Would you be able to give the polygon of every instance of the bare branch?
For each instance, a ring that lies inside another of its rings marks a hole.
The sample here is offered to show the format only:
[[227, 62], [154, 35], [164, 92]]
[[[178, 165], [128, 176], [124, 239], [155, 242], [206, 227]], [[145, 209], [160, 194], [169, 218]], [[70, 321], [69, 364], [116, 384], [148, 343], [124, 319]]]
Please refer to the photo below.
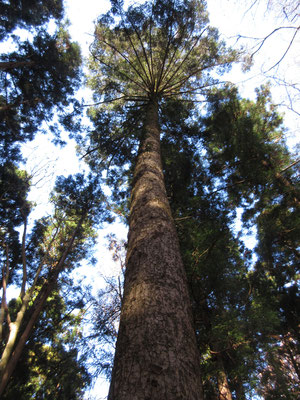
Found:
[[[126, 79], [133, 83], [141, 89], [143, 90], [141, 91], [147, 92], [147, 87], [145, 87], [138, 82], [133, 79], [125, 74], [123, 71], [118, 70], [117, 72], [121, 75]], [[93, 57], [106, 67], [111, 70], [114, 70], [113, 66], [109, 65], [103, 61], [103, 60], [99, 58], [94, 54], [93, 53]]]
[[[134, 30], [136, 34], [141, 45], [144, 56], [148, 69], [150, 77], [150, 80], [148, 77], [146, 71], [143, 66], [136, 50], [132, 42], [130, 35], [128, 35], [131, 45], [143, 70], [148, 80], [148, 84], [151, 85], [151, 81], [153, 81], [153, 78], [150, 65], [149, 62], [146, 50], [145, 49], [144, 44], [138, 31], [134, 23], [133, 24], [130, 18], [128, 18], [130, 23]], [[126, 34], [127, 32], [127, 30], [124, 23], [124, 27]]]
[[7, 71], [11, 70], [12, 69], [26, 67], [30, 67], [34, 65], [36, 63], [33, 61], [9, 61], [7, 62], [0, 62], [0, 70]]
[[268, 72], [280, 64], [280, 63], [285, 57], [292, 45], [298, 32], [300, 28], [299, 26], [294, 33], [294, 34], [286, 50], [280, 59], [271, 67], [266, 71], [264, 72], [266, 73]]
[[[259, 46], [251, 55], [252, 58], [262, 47], [267, 40], [276, 32], [283, 29], [293, 29], [297, 31], [298, 31], [299, 27], [289, 26], [284, 26], [282, 27], [278, 27], [276, 28], [266, 36], [262, 39], [261, 38], [261, 42]], [[247, 38], [246, 36], [245, 38]], [[254, 37], [253, 39], [255, 39]]]
[[297, 160], [280, 171], [280, 173], [284, 172], [296, 165], [300, 162], [300, 159]]
[[[205, 28], [198, 37], [194, 38], [196, 39], [194, 43], [191, 47], [189, 51], [187, 52], [185, 56], [182, 60], [178, 66], [171, 75], [171, 76], [166, 82], [164, 86], [162, 87], [161, 92], [163, 92], [167, 87], [168, 89], [168, 85], [176, 75], [182, 66], [188, 58], [198, 43], [201, 37], [206, 30], [208, 28]], [[190, 74], [188, 79], [195, 74], [193, 73], [191, 74]]]
[[[106, 42], [103, 38], [99, 38], [100, 42], [101, 41], [113, 50], [117, 52], [136, 73], [141, 79], [142, 81], [146, 86], [147, 88], [147, 83], [144, 79], [142, 75], [140, 73], [135, 67], [131, 61], [120, 51], [112, 44], [108, 42]], [[107, 64], [97, 58], [101, 63], [107, 66], [108, 66]]]
[[148, 98], [145, 96], [137, 96], [129, 95], [131, 96], [123, 95], [124, 96], [117, 97], [109, 100], [105, 100], [101, 101], [91, 104], [85, 104], [81, 106], [84, 107], [92, 107], [103, 104], [109, 103], [120, 100], [125, 99], [128, 101], [146, 101], [144, 100]]

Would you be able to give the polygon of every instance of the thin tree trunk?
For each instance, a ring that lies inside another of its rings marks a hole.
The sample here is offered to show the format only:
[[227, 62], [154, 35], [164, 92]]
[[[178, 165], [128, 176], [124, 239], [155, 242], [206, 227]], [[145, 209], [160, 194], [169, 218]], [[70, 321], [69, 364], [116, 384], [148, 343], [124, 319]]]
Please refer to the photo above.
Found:
[[16, 347], [12, 355], [7, 363], [6, 368], [3, 374], [0, 385], [0, 396], [2, 395], [5, 389], [10, 377], [12, 374], [22, 353], [24, 347], [38, 318], [40, 313], [44, 307], [47, 300], [55, 285], [56, 280], [52, 280], [51, 282], [47, 282], [43, 287], [39, 296], [36, 302], [30, 319], [27, 324], [25, 329], [17, 343]]
[[[281, 187], [286, 188], [289, 192], [293, 194], [294, 198], [293, 199], [295, 205], [299, 206], [300, 202], [300, 199], [299, 194], [296, 189], [288, 178], [284, 177], [280, 172], [275, 172], [275, 178]], [[272, 162], [270, 161], [262, 160], [262, 165], [269, 170], [275, 170], [275, 168]]]
[[9, 326], [9, 332], [8, 339], [3, 351], [0, 362], [0, 376], [1, 380], [2, 380], [6, 368], [8, 364], [15, 345], [20, 328], [30, 299], [30, 294], [28, 294], [24, 297], [21, 308], [17, 314], [15, 322], [10, 321]]
[[108, 399], [113, 400], [199, 400], [203, 399], [199, 368], [199, 358], [194, 329], [192, 325], [192, 315], [185, 271], [181, 259], [177, 235], [166, 194], [160, 152], [160, 135], [158, 123], [158, 104], [153, 101], [148, 104], [144, 135], [141, 142], [134, 173], [131, 204], [123, 304], [111, 383]]
[[[22, 334], [16, 343], [17, 334], [24, 316], [31, 295], [30, 291], [25, 295], [21, 309], [18, 314], [16, 322], [11, 324], [14, 330], [10, 334], [8, 343], [5, 348], [4, 353], [9, 350], [9, 357], [1, 358], [5, 361], [3, 361], [0, 386], [0, 396], [2, 395], [15, 368], [21, 355], [25, 345], [40, 314], [43, 309], [48, 298], [55, 286], [60, 272], [62, 271], [66, 258], [71, 251], [77, 234], [79, 229], [82, 224], [84, 217], [82, 217], [76, 227], [65, 250], [51, 275], [46, 283], [42, 287], [34, 303], [31, 316]], [[16, 346], [13, 352], [12, 351], [14, 345]]]
[[219, 395], [219, 400], [232, 400], [232, 397], [228, 382], [226, 373], [224, 367], [222, 356], [219, 352], [217, 356], [218, 376], [217, 374], [218, 387]]
[[246, 400], [246, 397], [244, 388], [243, 383], [241, 379], [237, 377], [235, 380], [235, 387], [236, 399], [239, 400]]
[[22, 257], [23, 273], [21, 290], [20, 294], [20, 298], [22, 302], [22, 305], [16, 316], [16, 321], [12, 322], [9, 317], [8, 323], [9, 329], [9, 333], [8, 338], [1, 356], [0, 365], [0, 379], [2, 380], [3, 375], [8, 363], [15, 345], [20, 328], [31, 297], [31, 295], [33, 288], [26, 293], [25, 292], [27, 280], [26, 260], [25, 247], [26, 241], [27, 221], [27, 217], [24, 217], [24, 227], [22, 239]]
[[299, 383], [300, 381], [300, 371], [299, 366], [297, 362], [296, 358], [293, 353], [293, 352], [289, 343], [289, 338], [283, 336], [283, 341], [282, 339], [285, 349], [286, 347], [287, 353], [290, 359], [296, 373], [298, 377]]
[[9, 246], [5, 245], [5, 251], [6, 255], [5, 264], [3, 265], [2, 272], [2, 296], [0, 314], [0, 341], [2, 342], [3, 329], [3, 325], [5, 317], [5, 314], [7, 314], [7, 320], [9, 325], [11, 323], [10, 318], [6, 297], [7, 284], [9, 277], [9, 262], [8, 247]]

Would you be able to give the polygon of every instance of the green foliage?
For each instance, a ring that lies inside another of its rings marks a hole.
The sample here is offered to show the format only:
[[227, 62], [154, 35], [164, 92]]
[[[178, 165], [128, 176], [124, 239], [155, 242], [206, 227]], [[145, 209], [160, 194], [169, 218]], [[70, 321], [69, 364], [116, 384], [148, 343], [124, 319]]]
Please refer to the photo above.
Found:
[[41, 26], [48, 22], [52, 18], [60, 20], [63, 15], [63, 5], [61, 0], [7, 0], [9, 1], [1, 0], [0, 5], [0, 40], [2, 40], [17, 28], [32, 29], [30, 28]]
[[267, 190], [269, 185], [274, 181], [276, 171], [285, 166], [289, 159], [288, 151], [280, 141], [283, 136], [282, 119], [271, 102], [269, 88], [263, 88], [257, 91], [257, 102], [252, 102], [245, 99], [240, 99], [235, 88], [227, 88], [223, 91], [212, 92], [209, 96], [209, 116], [203, 120], [206, 126], [205, 137], [205, 144], [208, 154], [212, 161], [210, 169], [214, 173], [221, 184], [226, 184], [228, 195], [235, 199], [241, 199], [244, 205], [253, 203], [253, 195], [257, 197], [261, 195], [262, 190]]
[[95, 39], [92, 49], [92, 58], [90, 62], [90, 85], [94, 91], [95, 100], [108, 102], [116, 99], [134, 102], [146, 102], [152, 98], [160, 99], [168, 97], [178, 97], [189, 98], [200, 89], [214, 82], [208, 72], [215, 67], [225, 68], [237, 57], [234, 52], [226, 50], [224, 44], [219, 42], [217, 30], [208, 26], [208, 20], [204, 1], [160, 1], [148, 2], [138, 6], [130, 6], [125, 12], [121, 1], [114, 1], [111, 10], [105, 15], [99, 18], [95, 33]]
[[[46, 303], [44, 311], [36, 326], [34, 331], [26, 345], [16, 369], [4, 395], [3, 399], [13, 399], [17, 398], [28, 399], [36, 398], [41, 399], [47, 398], [52, 399], [82, 399], [83, 389], [90, 384], [90, 377], [85, 365], [85, 358], [79, 354], [78, 348], [80, 344], [82, 314], [77, 309], [77, 315], [72, 311], [76, 305], [75, 301], [68, 305], [64, 301], [56, 290]], [[29, 316], [25, 317], [24, 326], [26, 325], [26, 320]]]
[[30, 208], [30, 204], [26, 199], [29, 189], [29, 178], [26, 172], [17, 168], [13, 163], [7, 162], [0, 170], [0, 192], [1, 194], [0, 211], [1, 224], [2, 228], [6, 227], [6, 230], [18, 226], [23, 222], [24, 216], [28, 215]]
[[[43, 24], [52, 16], [61, 19], [62, 11], [62, 5], [60, 1], [51, 0], [46, 2], [18, 1], [1, 3], [0, 7], [4, 9], [4, 18], [7, 23], [5, 27], [9, 32], [19, 26], [28, 29], [32, 28], [30, 34], [13, 34], [6, 38], [10, 44], [7, 48], [7, 52], [0, 55], [0, 81], [1, 85], [0, 96], [0, 158], [1, 164], [6, 160], [19, 160], [19, 146], [21, 142], [32, 140], [38, 131], [42, 131], [42, 122], [46, 121], [54, 133], [59, 136], [58, 126], [52, 121], [54, 114], [64, 120], [69, 112], [67, 107], [74, 103], [74, 93], [80, 82], [80, 69], [81, 59], [79, 45], [72, 43], [65, 26], [60, 23], [59, 19], [55, 21], [57, 28], [53, 35], [49, 34]], [[11, 20], [12, 13], [15, 20]]]
[[84, 259], [88, 259], [92, 257], [92, 250], [97, 236], [96, 229], [107, 216], [103, 203], [104, 198], [101, 189], [98, 178], [78, 174], [74, 176], [62, 177], [58, 177], [55, 187], [52, 193], [51, 200], [54, 208], [53, 215], [36, 221], [28, 240], [27, 249], [27, 258], [30, 263], [32, 270], [28, 275], [34, 277], [41, 264], [44, 266], [40, 274], [48, 276], [49, 271], [59, 262], [76, 230], [76, 236], [72, 248], [64, 262], [64, 268], [71, 270], [76, 266]]
[[[13, 282], [21, 262], [21, 248], [18, 228], [23, 224], [31, 210], [32, 205], [30, 203], [27, 199], [30, 186], [29, 177], [25, 171], [19, 169], [11, 162], [7, 162], [0, 169], [0, 253], [0, 257], [2, 268], [7, 262], [11, 265], [14, 265], [14, 269], [10, 273], [10, 280]], [[4, 274], [2, 272], [2, 280]]]
[[[15, 247], [10, 249], [7, 239], [3, 238], [1, 256], [5, 267], [2, 271], [3, 287], [1, 310], [1, 350], [4, 355], [9, 345], [17, 349], [21, 342], [22, 335], [28, 335], [26, 340], [32, 340], [30, 333], [34, 324], [33, 337], [37, 339], [33, 346], [22, 348], [21, 357], [27, 357], [25, 363], [27, 370], [12, 378], [14, 382], [20, 378], [20, 384], [8, 390], [9, 396], [15, 396], [17, 390], [21, 391], [24, 384], [24, 393], [37, 393], [42, 398], [56, 395], [62, 398], [80, 398], [82, 387], [90, 381], [85, 368], [82, 366], [83, 360], [79, 361], [79, 350], [80, 342], [76, 338], [76, 331], [80, 318], [68, 316], [69, 308], [83, 308], [85, 295], [80, 287], [76, 287], [69, 273], [83, 260], [91, 259], [96, 237], [96, 228], [105, 218], [107, 214], [103, 208], [103, 196], [98, 178], [78, 174], [73, 177], [59, 177], [52, 194], [53, 215], [36, 221], [29, 235], [24, 231], [22, 243]], [[20, 297], [6, 304], [6, 286], [12, 284], [20, 286]], [[60, 326], [61, 317], [66, 322], [70, 321], [75, 324], [74, 329], [66, 330], [66, 325]], [[18, 330], [18, 337], [11, 339], [12, 323]], [[37, 316], [32, 319], [37, 309], [41, 310]], [[10, 354], [8, 364], [13, 358], [15, 354]], [[12, 263], [14, 256], [19, 263]], [[66, 296], [64, 302], [61, 297], [63, 293]], [[23, 222], [26, 228], [26, 215]], [[52, 336], [47, 336], [48, 329]], [[66, 312], [66, 317], [61, 316]], [[73, 380], [69, 378], [74, 375]]]
[[[231, 386], [235, 388], [236, 373], [241, 374], [241, 366], [248, 364], [240, 377], [250, 393], [263, 393], [265, 398], [296, 398], [293, 388], [299, 384], [296, 370], [292, 378], [288, 371], [293, 363], [291, 359], [282, 360], [280, 354], [282, 346], [277, 344], [286, 334], [298, 347], [299, 339], [295, 333], [295, 327], [299, 320], [293, 304], [298, 295], [298, 290], [294, 284], [297, 278], [299, 257], [297, 250], [299, 246], [299, 236], [297, 224], [299, 217], [299, 191], [295, 173], [296, 164], [289, 154], [283, 140], [282, 120], [271, 102], [269, 88], [262, 88], [257, 91], [257, 102], [252, 102], [238, 97], [236, 89], [228, 88], [223, 92], [213, 91], [209, 98], [209, 115], [202, 120], [206, 126], [204, 133], [205, 156], [209, 163], [209, 168], [214, 180], [215, 189], [211, 193], [221, 193], [227, 201], [230, 208], [238, 206], [244, 206], [243, 221], [247, 228], [256, 226], [258, 243], [256, 249], [257, 261], [245, 276], [247, 285], [243, 294], [248, 294], [233, 303], [242, 313], [239, 318], [245, 342], [250, 345], [238, 347], [226, 362], [225, 366]], [[289, 307], [282, 308], [283, 299], [289, 299], [289, 285], [295, 298], [291, 303], [290, 321], [286, 322], [286, 311]], [[239, 360], [239, 370], [232, 369], [232, 360]], [[212, 324], [213, 330], [218, 326], [213, 319]], [[218, 339], [224, 335], [224, 331], [219, 331]], [[277, 388], [272, 395], [272, 386]], [[219, 287], [218, 297], [223, 288]], [[292, 393], [289, 397], [285, 397], [288, 392]], [[232, 334], [228, 331], [225, 337]], [[231, 318], [225, 318], [225, 322]]]

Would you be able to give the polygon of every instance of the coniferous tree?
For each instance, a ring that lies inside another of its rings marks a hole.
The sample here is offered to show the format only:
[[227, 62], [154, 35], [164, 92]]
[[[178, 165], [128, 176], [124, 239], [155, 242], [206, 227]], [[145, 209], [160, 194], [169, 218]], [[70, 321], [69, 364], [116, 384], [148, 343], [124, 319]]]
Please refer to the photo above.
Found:
[[[1, 16], [4, 22], [1, 26], [0, 39], [7, 44], [5, 53], [0, 55], [0, 155], [1, 164], [7, 161], [18, 161], [20, 157], [19, 150], [20, 143], [33, 139], [37, 132], [43, 132], [42, 122], [46, 122], [58, 138], [59, 132], [57, 121], [52, 121], [55, 114], [61, 122], [69, 123], [71, 110], [70, 105], [75, 102], [74, 93], [80, 82], [80, 69], [81, 59], [79, 46], [71, 41], [70, 37], [62, 21], [63, 12], [62, 3], [50, 0], [45, 2], [37, 1], [19, 1], [1, 2], [0, 6], [2, 11]], [[47, 24], [50, 20], [55, 22], [56, 30], [52, 35], [47, 30]], [[15, 29], [22, 28], [22, 32]]]
[[2, 40], [10, 34], [17, 28], [29, 29], [41, 26], [49, 21], [50, 18], [61, 19], [63, 15], [63, 5], [61, 0], [12, 0], [6, 1], [1, 0], [0, 5], [1, 25], [0, 32], [0, 40]]
[[207, 72], [216, 67], [224, 68], [235, 57], [219, 43], [216, 30], [207, 26], [207, 16], [202, 2], [195, 1], [183, 2], [157, 1], [130, 8], [125, 12], [122, 7], [122, 2], [112, 1], [112, 10], [98, 21], [92, 53], [93, 58], [91, 83], [95, 91], [95, 99], [105, 103], [118, 101], [112, 121], [105, 120], [111, 126], [116, 122], [115, 128], [121, 136], [125, 134], [122, 130], [122, 115], [116, 112], [126, 101], [133, 105], [140, 104], [140, 126], [140, 134], [136, 139], [139, 147], [131, 184], [131, 197], [124, 295], [109, 399], [134, 397], [138, 399], [153, 398], [172, 399], [182, 397], [189, 399], [202, 398], [199, 370], [199, 359], [192, 325], [189, 295], [176, 232], [165, 188], [161, 160], [159, 114], [162, 102], [171, 97], [193, 98], [198, 91], [214, 82]]
[[[31, 234], [27, 238], [27, 219], [29, 212], [22, 214], [24, 225], [22, 242], [17, 248], [17, 254], [12, 254], [16, 249], [9, 247], [5, 236], [3, 241], [2, 254], [3, 265], [2, 276], [1, 331], [1, 342], [2, 352], [0, 364], [1, 377], [0, 392], [3, 392], [22, 354], [25, 345], [45, 306], [48, 299], [57, 287], [59, 276], [71, 271], [82, 259], [87, 257], [90, 249], [95, 239], [94, 227], [100, 222], [105, 214], [102, 208], [102, 195], [98, 179], [89, 179], [79, 174], [74, 178], [70, 177], [58, 179], [52, 198], [54, 209], [53, 217], [46, 217], [36, 222]], [[14, 283], [19, 285], [20, 294], [13, 312], [9, 309], [6, 296], [7, 286], [14, 281], [10, 278], [15, 275]], [[12, 263], [13, 258], [17, 259], [17, 264]]]
[[[89, 385], [91, 377], [87, 369], [85, 356], [80, 354], [82, 330], [81, 322], [83, 313], [81, 309], [85, 306], [80, 288], [76, 287], [68, 290], [68, 297], [65, 302], [59, 292], [63, 291], [65, 298], [66, 284], [60, 281], [48, 299], [32, 333], [23, 349], [19, 362], [5, 391], [2, 395], [2, 399], [11, 400], [17, 398], [30, 399], [34, 396], [40, 398], [82, 399], [84, 389]], [[18, 308], [18, 299], [12, 299], [8, 306], [11, 313]], [[25, 326], [30, 317], [30, 310], [25, 315], [23, 326]]]
[[246, 228], [256, 226], [258, 243], [255, 249], [257, 260], [248, 273], [249, 289], [249, 300], [246, 314], [249, 340], [255, 353], [250, 354], [254, 366], [253, 371], [248, 371], [248, 392], [253, 388], [256, 393], [264, 393], [265, 398], [297, 398], [299, 383], [295, 361], [299, 356], [297, 350], [299, 339], [295, 328], [299, 321], [299, 316], [296, 310], [299, 299], [297, 284], [299, 257], [297, 250], [299, 243], [298, 221], [299, 217], [299, 188], [295, 172], [299, 161], [292, 158], [284, 142], [284, 132], [282, 126], [282, 117], [277, 113], [276, 108], [271, 102], [269, 89], [265, 87], [257, 91], [257, 102], [239, 98], [235, 89], [227, 91], [226, 97], [220, 92], [211, 93], [211, 114], [205, 121], [207, 130], [204, 136], [208, 156], [211, 161], [211, 171], [217, 174], [218, 191], [223, 191], [232, 205], [244, 207], [242, 219]]
[[[192, 300], [195, 331], [200, 352], [205, 399], [245, 399], [259, 393], [272, 397], [297, 398], [298, 377], [297, 328], [297, 290], [294, 284], [290, 289], [284, 287], [297, 279], [297, 210], [294, 206], [297, 192], [294, 171], [297, 163], [292, 160], [285, 146], [277, 140], [282, 137], [281, 118], [271, 103], [268, 90], [258, 91], [257, 102], [239, 98], [235, 89], [219, 91], [213, 91], [209, 97], [210, 108], [205, 119], [201, 118], [197, 122], [193, 104], [171, 101], [164, 103], [161, 110], [162, 158], [167, 195], [175, 221]], [[260, 260], [254, 266], [251, 260], [251, 253], [232, 231], [235, 209], [241, 205], [245, 208], [244, 219], [248, 227], [253, 224], [258, 227], [258, 244], [256, 252]], [[131, 159], [130, 149], [134, 147], [134, 131], [139, 129], [138, 123], [119, 147], [119, 152], [114, 148], [114, 163], [116, 167]], [[103, 305], [99, 321], [102, 330], [113, 340], [110, 324], [115, 320], [119, 304]], [[111, 170], [111, 181], [115, 186], [115, 196], [126, 207], [122, 199], [126, 194], [123, 183], [131, 172], [125, 169], [122, 176], [120, 169]], [[93, 162], [93, 147], [97, 145], [98, 131], [93, 131], [88, 150], [88, 156]], [[274, 166], [267, 166], [261, 161], [270, 157]], [[106, 139], [106, 148], [116, 145]], [[127, 116], [134, 116], [134, 110], [130, 109]], [[124, 132], [129, 128], [124, 123]]]

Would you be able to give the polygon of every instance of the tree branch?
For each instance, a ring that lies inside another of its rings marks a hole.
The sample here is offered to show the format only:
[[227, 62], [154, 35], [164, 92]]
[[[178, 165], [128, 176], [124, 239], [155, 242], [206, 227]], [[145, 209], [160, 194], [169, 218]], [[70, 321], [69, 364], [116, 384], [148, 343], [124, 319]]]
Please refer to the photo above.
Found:
[[280, 63], [285, 57], [293, 43], [300, 27], [298, 27], [294, 33], [294, 34], [286, 50], [280, 59], [271, 67], [266, 71], [263, 73], [268, 73], [268, 72], [276, 67], [276, 66], [280, 64]]
[[22, 238], [22, 262], [23, 270], [22, 283], [20, 295], [21, 300], [23, 300], [25, 294], [27, 279], [27, 275], [26, 256], [25, 248], [26, 244], [26, 240], [27, 222], [27, 216], [23, 215], [24, 221], [24, 226]]
[[[101, 41], [109, 47], [118, 53], [130, 66], [136, 73], [141, 79], [142, 81], [146, 86], [147, 88], [147, 83], [144, 79], [143, 77], [139, 72], [128, 58], [112, 44], [107, 42], [102, 38], [99, 38], [100, 42]], [[104, 61], [103, 64], [105, 64]]]

